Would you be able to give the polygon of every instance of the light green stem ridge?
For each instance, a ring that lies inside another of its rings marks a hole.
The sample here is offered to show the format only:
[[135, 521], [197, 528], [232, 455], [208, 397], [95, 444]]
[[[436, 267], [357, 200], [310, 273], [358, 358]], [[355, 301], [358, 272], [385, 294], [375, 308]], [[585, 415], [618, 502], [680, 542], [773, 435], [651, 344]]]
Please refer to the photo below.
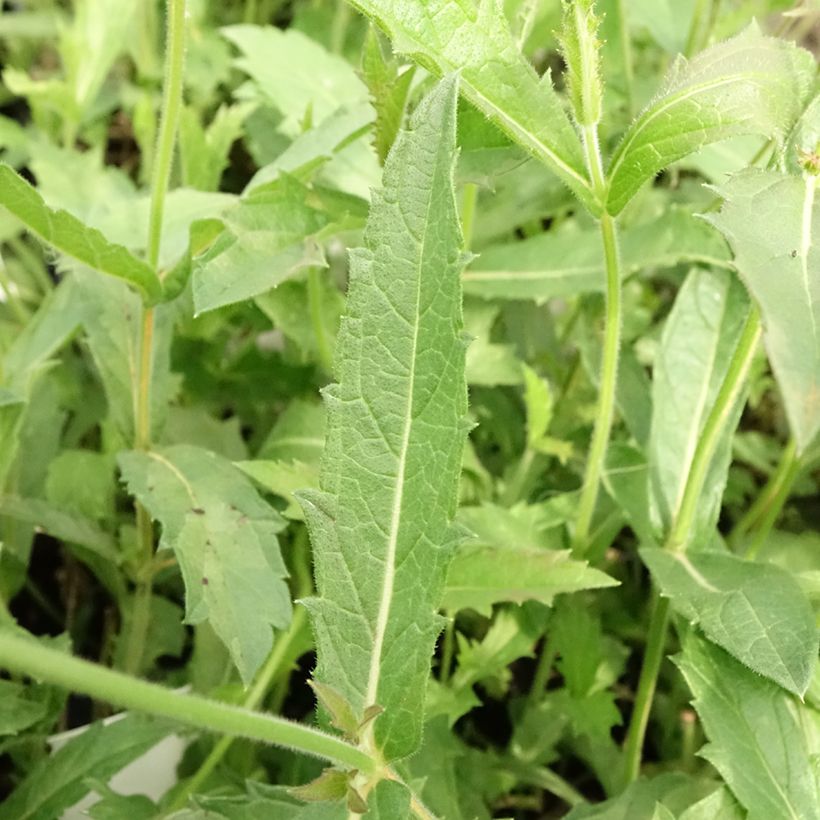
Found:
[[[749, 531], [755, 531], [755, 540], [774, 509], [774, 515], [769, 526], [773, 525], [790, 491], [799, 470], [799, 460], [796, 454], [796, 439], [792, 437], [785, 447], [779, 463], [753, 504], [748, 509], [733, 528], [728, 540], [731, 546], [737, 548]], [[757, 552], [752, 550], [753, 541], [748, 548], [747, 557], [751, 557], [748, 552]]]
[[577, 555], [582, 555], [588, 547], [590, 529], [598, 495], [599, 487], [614, 415], [622, 316], [622, 302], [620, 264], [616, 223], [612, 216], [604, 212], [599, 218], [606, 262], [606, 311], [597, 413], [578, 508], [573, 541], [573, 552]]
[[343, 740], [313, 728], [284, 719], [255, 712], [245, 708], [215, 701], [198, 695], [179, 693], [40, 645], [31, 639], [15, 635], [8, 629], [0, 632], [0, 664], [7, 670], [21, 674], [122, 707], [168, 718], [206, 730], [280, 746], [311, 755], [372, 775], [377, 773], [380, 764], [364, 752]]
[[[248, 692], [242, 704], [242, 708], [251, 710], [257, 708], [265, 697], [293, 642], [305, 623], [306, 615], [304, 607], [297, 607], [287, 631], [280, 636], [252, 687]], [[226, 735], [220, 738], [194, 775], [186, 782], [184, 787], [178, 792], [168, 809], [169, 814], [184, 807], [190, 795], [195, 794], [222, 760], [232, 745], [234, 738]]]
[[[158, 266], [165, 199], [168, 188], [181, 105], [184, 68], [186, 0], [167, 0], [167, 36], [165, 62], [165, 77], [158, 140], [154, 158], [147, 249], [147, 260], [154, 269]], [[149, 623], [152, 586], [153, 531], [150, 517], [138, 502], [136, 506], [137, 536], [140, 553], [136, 588], [131, 612], [124, 656], [124, 670], [130, 673], [137, 673], [141, 666]], [[155, 312], [153, 307], [143, 307], [140, 331], [138, 372], [134, 385], [134, 406], [135, 448], [148, 450], [151, 442], [151, 394], [153, 368]]]
[[[682, 501], [666, 542], [666, 549], [676, 552], [685, 550], [706, 476], [720, 437], [746, 380], [762, 331], [758, 309], [752, 306], [717, 397], [701, 432], [687, 478]], [[653, 594], [653, 607], [644, 657], [631, 719], [624, 745], [624, 782], [629, 785], [639, 774], [645, 734], [667, 637], [670, 609], [669, 599], [662, 598], [656, 590]]]
[[308, 269], [307, 280], [307, 288], [309, 312], [317, 349], [317, 353], [320, 365], [327, 373], [331, 373], [333, 368], [333, 351], [329, 340], [322, 313], [322, 292], [321, 277], [323, 273], [318, 267], [312, 267]]
[[167, 32], [163, 94], [159, 131], [153, 165], [152, 185], [147, 248], [147, 260], [154, 268], [158, 265], [165, 200], [169, 184], [181, 107], [184, 69], [186, 0], [167, 0]]

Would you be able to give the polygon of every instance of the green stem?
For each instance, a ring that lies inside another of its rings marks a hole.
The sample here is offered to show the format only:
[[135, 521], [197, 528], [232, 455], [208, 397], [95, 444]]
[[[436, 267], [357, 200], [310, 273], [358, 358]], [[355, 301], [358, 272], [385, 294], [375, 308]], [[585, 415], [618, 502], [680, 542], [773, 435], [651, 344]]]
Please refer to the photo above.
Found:
[[[159, 260], [164, 206], [169, 183], [181, 106], [184, 68], [186, 0], [167, 0], [167, 33], [165, 74], [158, 140], [153, 162], [153, 171], [147, 247], [147, 261], [156, 270]], [[137, 580], [124, 656], [124, 670], [135, 674], [140, 669], [150, 617], [150, 605], [152, 594], [153, 531], [150, 516], [138, 502], [136, 506], [137, 536], [140, 554], [136, 575]], [[139, 364], [135, 387], [135, 449], [149, 450], [151, 443], [151, 395], [154, 343], [155, 310], [151, 307], [143, 307], [139, 346]]]
[[573, 552], [581, 556], [587, 549], [591, 524], [597, 500], [599, 486], [614, 415], [621, 328], [621, 282], [620, 263], [616, 225], [613, 217], [606, 213], [601, 216], [600, 224], [606, 263], [606, 311], [597, 414], [579, 501], [573, 541]]
[[344, 0], [336, 0], [336, 7], [331, 26], [331, 32], [330, 41], [331, 51], [335, 54], [341, 54], [343, 50], [347, 36], [347, 32], [351, 15], [351, 10], [349, 4]]
[[322, 294], [321, 279], [322, 273], [319, 268], [312, 267], [308, 270], [307, 279], [307, 288], [309, 312], [317, 348], [317, 352], [320, 364], [326, 373], [333, 373], [333, 353], [328, 338], [322, 315]]
[[748, 547], [744, 557], [748, 559], [754, 559], [765, 542], [780, 514], [800, 471], [801, 463], [796, 451], [796, 440], [791, 438], [778, 468], [777, 481], [769, 502], [762, 512], [762, 516], [755, 529], [754, 537]]
[[587, 799], [562, 777], [549, 768], [515, 760], [505, 760], [502, 765], [508, 772], [524, 783], [540, 788], [558, 797], [571, 807], [587, 804]]
[[765, 516], [780, 492], [783, 484], [796, 461], [796, 442], [792, 437], [788, 443], [775, 470], [754, 502], [734, 526], [728, 538], [730, 545], [736, 548], [747, 533], [754, 529]]
[[[752, 305], [725, 377], [699, 438], [686, 481], [683, 497], [666, 543], [666, 549], [676, 552], [686, 549], [698, 502], [701, 495], [705, 478], [720, 437], [736, 403], [747, 377], [761, 334], [759, 314], [756, 307]], [[660, 667], [663, 659], [668, 629], [670, 604], [655, 591], [647, 641], [633, 711], [624, 746], [624, 776], [626, 784], [633, 782], [639, 774], [644, 740]]]
[[713, 0], [696, 0], [696, 1], [684, 51], [685, 56], [690, 57], [702, 48], [704, 41], [701, 30], [706, 29], [706, 38], [708, 39], [709, 30], [703, 21], [707, 21], [711, 16], [710, 10]]
[[[297, 607], [289, 627], [276, 643], [259, 673], [255, 682], [242, 703], [242, 708], [252, 710], [258, 707], [264, 698], [290, 649], [291, 645], [303, 627], [306, 617], [304, 607]], [[179, 792], [167, 810], [169, 814], [184, 807], [189, 797], [197, 791], [223, 759], [232, 745], [234, 738], [230, 736], [222, 736], [196, 772]]]
[[536, 707], [540, 702], [543, 696], [555, 661], [556, 651], [553, 647], [548, 634], [546, 635], [540, 649], [536, 669], [531, 687], [527, 697], [527, 709], [528, 711]]
[[206, 730], [280, 746], [311, 755], [372, 775], [379, 771], [379, 763], [361, 750], [341, 739], [304, 725], [195, 695], [176, 692], [41, 645], [31, 639], [3, 631], [0, 635], [0, 664], [8, 670], [33, 677], [51, 684], [126, 708], [168, 718]]

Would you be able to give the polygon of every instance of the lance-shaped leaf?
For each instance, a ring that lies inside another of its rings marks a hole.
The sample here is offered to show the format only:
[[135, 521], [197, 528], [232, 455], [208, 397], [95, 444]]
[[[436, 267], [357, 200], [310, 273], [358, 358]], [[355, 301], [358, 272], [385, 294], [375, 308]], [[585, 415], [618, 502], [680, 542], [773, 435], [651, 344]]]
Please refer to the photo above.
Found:
[[46, 204], [39, 192], [7, 165], [0, 163], [0, 203], [22, 222], [28, 230], [57, 251], [95, 270], [124, 280], [139, 290], [145, 299], [150, 302], [158, 301], [163, 293], [161, 283], [155, 271], [145, 262], [132, 255], [125, 247], [111, 242], [99, 231], [86, 225], [67, 211], [50, 209]]
[[702, 721], [709, 744], [699, 753], [714, 765], [748, 813], [748, 820], [800, 820], [819, 817], [820, 795], [810, 753], [809, 740], [801, 724], [812, 719], [799, 713], [802, 708], [794, 698], [779, 687], [748, 670], [718, 647], [691, 634], [687, 639], [678, 664], [694, 696], [694, 705]]
[[407, 54], [426, 68], [439, 75], [460, 71], [460, 92], [522, 147], [545, 163], [566, 182], [585, 203], [591, 204], [592, 196], [585, 169], [581, 144], [569, 121], [548, 75], [541, 79], [521, 54], [511, 33], [500, 3], [492, 0], [454, 2], [446, 0], [350, 0], [354, 6], [377, 23], [391, 37], [396, 51]]
[[[463, 276], [464, 293], [484, 298], [509, 300], [530, 299], [539, 303], [558, 296], [572, 296], [580, 293], [605, 290], [604, 260], [603, 249], [597, 228], [577, 231], [546, 232], [525, 240], [495, 245], [483, 250]], [[729, 251], [719, 233], [689, 213], [674, 207], [655, 220], [623, 230], [621, 237], [621, 267], [625, 276], [644, 269], [670, 267], [687, 261], [723, 266], [729, 265]]]
[[657, 549], [643, 549], [640, 554], [664, 594], [685, 618], [700, 625], [707, 637], [724, 648], [745, 665], [801, 697], [806, 692], [816, 664], [818, 649], [818, 634], [811, 605], [793, 576], [779, 567], [744, 560], [734, 555], [709, 552], [688, 554]]
[[128, 489], [162, 525], [161, 548], [172, 548], [177, 557], [186, 587], [186, 620], [195, 624], [207, 619], [228, 649], [244, 681], [248, 684], [269, 653], [273, 642], [272, 626], [283, 630], [290, 621], [291, 607], [288, 587], [283, 579], [287, 574], [279, 549], [276, 533], [282, 528], [282, 519], [258, 494], [251, 484], [231, 463], [209, 451], [188, 445], [178, 445], [150, 452], [124, 452], [119, 455], [119, 465]]
[[480, 547], [468, 546], [458, 551], [450, 567], [445, 588], [443, 606], [450, 611], [466, 608], [471, 608], [489, 617], [493, 604], [505, 601], [519, 603], [535, 599], [549, 606], [556, 595], [587, 589], [615, 586], [618, 582], [604, 573], [587, 565], [585, 561], [572, 560], [570, 550], [559, 550]]
[[310, 601], [318, 650], [317, 680], [334, 687], [348, 700], [358, 718], [374, 703], [385, 709], [367, 732], [389, 761], [415, 751], [421, 736], [424, 692], [434, 643], [442, 622], [434, 613], [441, 600], [447, 565], [459, 533], [452, 523], [465, 429], [466, 395], [460, 295], [461, 241], [452, 183], [455, 148], [455, 81], [451, 78], [440, 83], [417, 109], [409, 131], [400, 135], [385, 164], [384, 189], [375, 193], [365, 235], [365, 248], [352, 253], [350, 293], [337, 347], [338, 383], [326, 391], [329, 427], [318, 491], [301, 496], [313, 543], [319, 597]]
[[[679, 511], [688, 476], [701, 432], [726, 375], [749, 310], [749, 301], [741, 284], [729, 272], [693, 270], [680, 290], [663, 332], [653, 372], [653, 412], [648, 454], [650, 499], [652, 520], [661, 536], [667, 535]], [[737, 401], [716, 449], [704, 486], [690, 541], [696, 545], [711, 533], [717, 521], [731, 453], [731, 436], [739, 418], [742, 402]]]
[[734, 177], [718, 190], [725, 200], [722, 210], [709, 220], [725, 234], [735, 254], [735, 264], [741, 277], [759, 306], [764, 323], [764, 343], [782, 394], [789, 423], [801, 452], [810, 444], [820, 429], [820, 242], [820, 209], [815, 206], [816, 177], [785, 176], [776, 172], [749, 170]]
[[782, 141], [801, 113], [815, 76], [815, 61], [809, 53], [783, 40], [763, 36], [753, 24], [737, 37], [713, 46], [689, 61], [680, 57], [666, 77], [658, 94], [632, 124], [613, 155], [608, 172], [610, 185], [607, 208], [611, 214], [618, 214], [643, 184], [668, 165], [708, 144], [743, 134], [759, 134]]

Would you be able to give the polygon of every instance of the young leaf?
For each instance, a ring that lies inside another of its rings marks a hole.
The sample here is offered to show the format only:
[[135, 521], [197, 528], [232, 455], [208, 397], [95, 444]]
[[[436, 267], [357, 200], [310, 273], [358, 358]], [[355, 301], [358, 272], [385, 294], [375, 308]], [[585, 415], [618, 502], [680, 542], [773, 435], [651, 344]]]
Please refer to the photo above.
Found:
[[608, 172], [610, 182], [607, 209], [613, 215], [618, 214], [644, 183], [671, 163], [708, 144], [743, 134], [758, 134], [782, 141], [801, 112], [815, 77], [815, 61], [809, 53], [784, 40], [763, 36], [753, 24], [733, 39], [714, 45], [688, 62], [681, 56], [668, 74], [655, 98], [631, 125], [612, 157]]
[[601, 43], [597, 36], [600, 20], [595, 13], [594, 0], [562, 0], [563, 12], [563, 24], [560, 38], [563, 56], [566, 66], [566, 81], [575, 119], [578, 124], [583, 126], [596, 124], [601, 119], [602, 97], [602, 81], [600, 69], [600, 53]]
[[816, 176], [786, 176], [775, 172], [750, 170], [734, 176], [718, 190], [725, 200], [722, 210], [709, 220], [725, 234], [735, 254], [735, 264], [741, 277], [759, 306], [764, 323], [764, 342], [782, 394], [788, 419], [800, 452], [804, 451], [820, 430], [820, 243], [816, 240], [820, 229], [820, 208], [815, 206]]
[[[531, 299], [539, 303], [558, 296], [570, 296], [587, 292], [603, 292], [605, 288], [603, 249], [596, 229], [541, 233], [526, 240], [490, 246], [482, 252], [463, 275], [464, 293], [488, 299]], [[717, 232], [708, 228], [698, 219], [678, 208], [672, 208], [655, 220], [623, 230], [621, 237], [622, 269], [626, 275], [645, 269], [669, 267], [686, 262], [699, 262], [712, 265], [729, 266], [729, 254], [725, 243]]]
[[694, 696], [694, 705], [702, 721], [709, 742], [700, 754], [716, 767], [740, 802], [748, 810], [748, 820], [799, 820], [818, 817], [820, 794], [798, 706], [793, 698], [779, 687], [748, 670], [721, 649], [691, 634], [685, 642], [678, 664]]
[[700, 626], [708, 638], [722, 647], [745, 665], [800, 697], [804, 695], [811, 680], [818, 654], [818, 635], [812, 608], [793, 576], [777, 566], [757, 563], [728, 554], [701, 552], [689, 554], [656, 549], [643, 549], [640, 554], [664, 594], [684, 617]]
[[84, 224], [68, 212], [49, 208], [38, 191], [7, 165], [0, 163], [0, 203], [24, 224], [27, 229], [60, 253], [70, 257], [98, 271], [124, 280], [139, 290], [147, 302], [156, 302], [162, 297], [162, 286], [156, 272], [145, 262], [132, 255], [126, 248], [108, 241], [99, 231]]
[[410, 131], [399, 136], [385, 164], [384, 190], [375, 194], [365, 234], [365, 249], [353, 254], [347, 311], [337, 345], [338, 384], [327, 391], [328, 437], [320, 478], [321, 492], [304, 493], [303, 504], [313, 543], [319, 597], [309, 601], [317, 640], [317, 679], [338, 689], [360, 717], [374, 703], [385, 709], [367, 731], [388, 761], [414, 752], [421, 735], [424, 691], [434, 642], [442, 621], [434, 615], [443, 591], [447, 563], [459, 535], [453, 523], [465, 427], [466, 396], [460, 298], [461, 240], [452, 184], [455, 149], [455, 80], [451, 78], [438, 85], [415, 112]]
[[572, 560], [570, 551], [530, 550], [515, 548], [502, 548], [462, 546], [453, 558], [447, 577], [443, 603], [444, 608], [451, 611], [469, 607], [489, 617], [493, 604], [505, 601], [519, 603], [534, 599], [550, 606], [555, 595], [587, 589], [614, 586], [618, 583], [603, 572], [587, 566], [587, 562]]
[[352, 4], [388, 33], [397, 52], [407, 54], [426, 68], [440, 75], [459, 70], [461, 93], [521, 146], [544, 162], [563, 179], [584, 202], [591, 204], [591, 190], [587, 180], [581, 144], [570, 123], [548, 75], [540, 80], [520, 52], [506, 20], [501, 5], [495, 2], [452, 2], [448, 0], [352, 0]]
[[361, 75], [369, 90], [372, 104], [376, 111], [375, 133], [374, 142], [379, 160], [383, 164], [399, 130], [402, 126], [407, 99], [414, 73], [412, 66], [399, 73], [399, 66], [396, 59], [386, 57], [376, 31], [371, 27], [365, 40], [361, 63]]
[[208, 620], [228, 649], [245, 683], [249, 684], [271, 650], [273, 639], [272, 626], [282, 630], [289, 624], [291, 609], [289, 590], [283, 579], [287, 575], [276, 537], [284, 522], [259, 495], [250, 483], [232, 464], [208, 451], [183, 444], [150, 452], [122, 452], [117, 460], [129, 490], [163, 526], [160, 547], [174, 549], [186, 586], [186, 619], [190, 624]]
[[[722, 384], [749, 310], [749, 301], [741, 284], [727, 272], [709, 272], [696, 269], [690, 273], [678, 294], [663, 333], [653, 375], [653, 412], [648, 453], [650, 502], [653, 522], [659, 533], [667, 535], [680, 507], [689, 471], [701, 431]], [[743, 404], [738, 401], [713, 458], [705, 483], [690, 541], [696, 545], [710, 535], [717, 521], [731, 453], [731, 437]]]

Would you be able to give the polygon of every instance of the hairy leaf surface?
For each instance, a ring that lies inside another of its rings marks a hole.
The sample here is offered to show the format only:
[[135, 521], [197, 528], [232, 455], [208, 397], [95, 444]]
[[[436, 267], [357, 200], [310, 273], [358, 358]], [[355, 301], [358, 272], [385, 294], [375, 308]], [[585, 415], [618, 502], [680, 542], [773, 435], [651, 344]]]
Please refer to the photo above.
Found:
[[520, 52], [499, 4], [494, 2], [434, 0], [352, 0], [352, 4], [389, 34], [396, 50], [410, 56], [438, 76], [459, 70], [461, 92], [479, 109], [526, 150], [544, 162], [564, 180], [583, 201], [590, 203], [591, 195], [580, 142], [570, 123], [548, 75], [540, 79]]
[[745, 668], [721, 649], [693, 635], [688, 636], [678, 664], [694, 696], [694, 705], [703, 723], [709, 744], [699, 753], [714, 765], [748, 813], [748, 820], [816, 820], [820, 815], [820, 794], [807, 743], [801, 724], [800, 706], [794, 698], [779, 687]]
[[121, 452], [118, 463], [129, 489], [162, 525], [160, 548], [172, 548], [177, 557], [186, 587], [186, 619], [190, 624], [208, 620], [229, 651], [246, 685], [270, 652], [273, 639], [272, 626], [282, 630], [290, 623], [290, 593], [283, 579], [287, 574], [279, 549], [276, 533], [282, 528], [282, 519], [258, 494], [248, 479], [227, 461], [206, 450], [184, 444], [149, 452]]
[[735, 264], [741, 277], [759, 306], [764, 324], [764, 342], [782, 394], [789, 423], [800, 451], [805, 450], [820, 430], [820, 244], [817, 238], [820, 233], [820, 210], [815, 203], [816, 178], [784, 175], [768, 171], [748, 170], [736, 176], [718, 190], [725, 200], [722, 210], [709, 218], [726, 236], [735, 254]]
[[747, 561], [733, 555], [710, 552], [688, 554], [656, 549], [642, 549], [641, 555], [662, 591], [685, 618], [700, 625], [707, 637], [721, 646], [748, 667], [802, 698], [807, 689], [817, 661], [818, 637], [814, 614], [808, 600], [791, 574], [777, 566]]
[[442, 621], [434, 614], [441, 598], [447, 565], [459, 531], [452, 525], [465, 429], [466, 395], [460, 297], [461, 239], [451, 182], [455, 152], [455, 81], [447, 78], [417, 109], [408, 132], [400, 135], [385, 164], [384, 190], [375, 193], [365, 236], [365, 249], [353, 252], [348, 304], [337, 346], [338, 384], [327, 390], [328, 432], [319, 492], [305, 492], [303, 503], [314, 546], [318, 598], [310, 601], [318, 647], [317, 681], [335, 686], [359, 715], [375, 703], [386, 711], [374, 721], [374, 741], [388, 760], [414, 752], [421, 735], [423, 697], [433, 646]]
[[[680, 508], [687, 479], [701, 431], [723, 382], [749, 310], [749, 301], [741, 284], [727, 272], [693, 270], [679, 292], [663, 333], [653, 373], [653, 413], [648, 452], [650, 501], [653, 523], [662, 536], [667, 534]], [[742, 402], [738, 401], [726, 423], [706, 478], [690, 540], [695, 545], [700, 544], [712, 531], [717, 521], [731, 453], [731, 435], [738, 420]]]
[[607, 208], [611, 214], [618, 214], [644, 183], [668, 165], [708, 144], [739, 135], [752, 133], [783, 140], [801, 112], [815, 76], [815, 62], [809, 53], [786, 41], [763, 36], [754, 25], [732, 39], [715, 45], [688, 61], [680, 57], [668, 74], [655, 98], [632, 124], [613, 155], [608, 172], [610, 183]]
[[110, 242], [97, 230], [86, 225], [66, 211], [52, 209], [47, 206], [39, 192], [7, 165], [0, 163], [0, 205], [4, 206], [25, 225], [27, 229], [56, 250], [98, 271], [124, 280], [138, 289], [147, 301], [158, 301], [162, 293], [161, 283], [155, 271], [145, 262], [132, 255], [125, 247]]

